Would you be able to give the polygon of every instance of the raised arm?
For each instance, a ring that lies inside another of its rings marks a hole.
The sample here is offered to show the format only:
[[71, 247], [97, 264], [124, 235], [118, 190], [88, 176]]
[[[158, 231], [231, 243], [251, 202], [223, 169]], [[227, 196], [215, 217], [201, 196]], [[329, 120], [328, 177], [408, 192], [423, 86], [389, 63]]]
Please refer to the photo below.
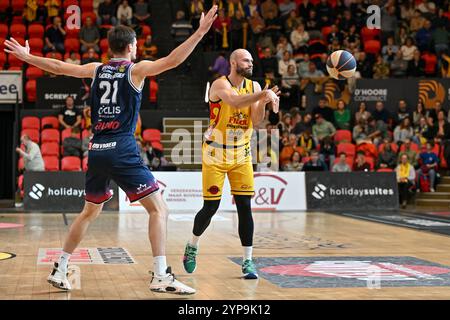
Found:
[[214, 5], [206, 15], [202, 14], [200, 21], [200, 25], [196, 32], [192, 35], [184, 42], [175, 49], [167, 56], [155, 61], [147, 61], [145, 60], [138, 63], [136, 65], [132, 70], [132, 79], [135, 84], [140, 84], [146, 77], [156, 75], [176, 67], [182, 63], [192, 53], [194, 49], [208, 31], [216, 18], [217, 5]]
[[92, 78], [96, 67], [102, 63], [91, 63], [83, 65], [77, 65], [71, 64], [55, 59], [36, 56], [30, 54], [30, 48], [27, 40], [25, 47], [20, 45], [14, 38], [10, 38], [10, 40], [5, 40], [5, 52], [12, 54], [22, 61], [35, 66], [45, 71], [58, 75], [64, 75], [79, 78]]

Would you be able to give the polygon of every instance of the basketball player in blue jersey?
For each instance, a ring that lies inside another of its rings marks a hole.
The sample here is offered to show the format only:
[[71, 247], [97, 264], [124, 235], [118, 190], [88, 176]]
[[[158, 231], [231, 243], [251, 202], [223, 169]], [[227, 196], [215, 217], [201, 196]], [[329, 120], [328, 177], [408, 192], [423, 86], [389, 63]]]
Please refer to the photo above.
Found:
[[180, 65], [191, 53], [210, 28], [216, 17], [217, 6], [213, 6], [209, 12], [201, 17], [199, 28], [194, 34], [167, 56], [155, 61], [142, 61], [135, 64], [131, 61], [136, 58], [137, 40], [133, 29], [123, 26], [115, 27], [108, 32], [108, 43], [114, 57], [108, 64], [92, 63], [81, 65], [68, 64], [61, 61], [32, 55], [28, 43], [23, 47], [15, 39], [5, 40], [5, 52], [12, 54], [21, 60], [53, 74], [84, 78], [92, 78], [91, 103], [92, 125], [94, 135], [89, 145], [88, 168], [86, 175], [86, 194], [84, 208], [70, 227], [69, 233], [64, 243], [63, 252], [48, 278], [48, 282], [59, 289], [70, 290], [71, 286], [67, 276], [69, 258], [84, 237], [90, 224], [102, 211], [103, 204], [112, 197], [108, 184], [113, 180], [125, 191], [131, 202], [139, 201], [150, 215], [149, 234], [154, 261], [154, 271], [150, 286], [150, 291], [180, 294], [194, 294], [195, 290], [181, 283], [168, 271], [165, 254], [166, 240], [167, 207], [159, 191], [157, 182], [140, 157], [134, 136], [142, 95], [145, 77], [156, 75]]

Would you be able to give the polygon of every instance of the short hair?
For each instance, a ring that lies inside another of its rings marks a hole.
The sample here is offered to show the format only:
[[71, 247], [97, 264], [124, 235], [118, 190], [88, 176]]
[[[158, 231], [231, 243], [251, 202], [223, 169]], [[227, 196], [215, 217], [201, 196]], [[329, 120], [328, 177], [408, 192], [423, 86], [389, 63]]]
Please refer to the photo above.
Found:
[[133, 43], [136, 38], [136, 32], [131, 28], [126, 26], [120, 25], [121, 26], [114, 27], [109, 31], [107, 35], [108, 43], [112, 53], [117, 54], [123, 53], [128, 45]]

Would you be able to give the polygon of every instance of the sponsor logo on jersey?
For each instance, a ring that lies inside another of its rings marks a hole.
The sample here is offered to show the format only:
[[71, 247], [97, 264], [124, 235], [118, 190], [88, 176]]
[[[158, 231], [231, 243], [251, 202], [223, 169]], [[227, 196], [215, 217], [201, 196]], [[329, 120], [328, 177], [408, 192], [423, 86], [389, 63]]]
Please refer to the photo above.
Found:
[[120, 126], [120, 122], [118, 121], [111, 121], [109, 122], [100, 122], [95, 125], [95, 129], [96, 131], [111, 130], [115, 130], [119, 128]]
[[113, 141], [115, 142], [103, 143], [91, 143], [89, 147], [89, 150], [106, 150], [115, 149], [117, 142]]

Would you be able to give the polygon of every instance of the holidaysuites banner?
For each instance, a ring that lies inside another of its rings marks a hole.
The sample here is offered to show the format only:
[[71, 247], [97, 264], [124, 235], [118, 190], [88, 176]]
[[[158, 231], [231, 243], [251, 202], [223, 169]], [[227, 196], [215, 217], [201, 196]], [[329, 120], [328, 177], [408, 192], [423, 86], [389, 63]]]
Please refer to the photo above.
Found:
[[326, 97], [329, 107], [336, 108], [338, 100], [342, 100], [351, 107], [352, 112], [356, 110], [361, 102], [365, 102], [370, 111], [374, 108], [377, 101], [382, 101], [387, 109], [393, 112], [397, 110], [399, 100], [404, 99], [411, 110], [415, 108], [420, 98], [423, 101], [426, 108], [434, 108], [436, 102], [441, 102], [444, 107], [448, 106], [450, 102], [450, 79], [444, 79], [418, 78], [416, 79], [382, 79], [378, 80], [372, 79], [358, 79], [356, 82], [356, 87], [352, 93], [349, 92], [345, 81], [331, 80], [324, 84], [322, 94], [315, 93], [313, 85], [309, 85], [305, 91], [307, 102], [308, 112], [318, 105], [319, 98]]
[[331, 173], [329, 172], [306, 172], [306, 189], [307, 205], [308, 209], [330, 210], [351, 209], [371, 210], [372, 209], [382, 210], [386, 209], [398, 209], [399, 204], [398, 195], [398, 190], [395, 172], [380, 173], [374, 172]]

